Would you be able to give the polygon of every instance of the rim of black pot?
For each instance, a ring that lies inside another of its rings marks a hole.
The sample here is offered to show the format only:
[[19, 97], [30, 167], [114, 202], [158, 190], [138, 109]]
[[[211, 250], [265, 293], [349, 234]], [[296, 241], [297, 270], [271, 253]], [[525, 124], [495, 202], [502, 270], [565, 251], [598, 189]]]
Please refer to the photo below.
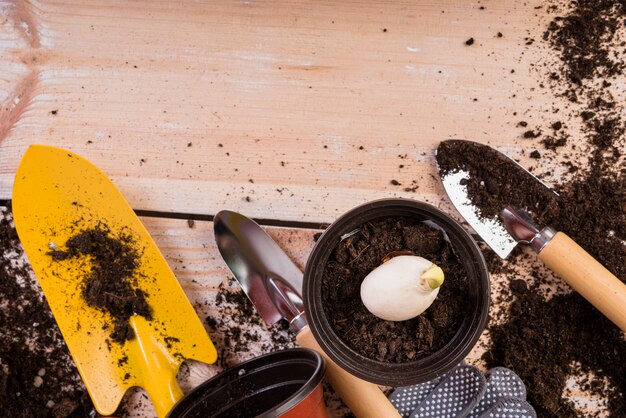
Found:
[[[252, 397], [288, 384], [297, 385], [300, 387], [282, 401], [277, 403], [270, 408], [254, 415], [265, 418], [276, 418], [292, 409], [309, 396], [322, 381], [324, 377], [326, 368], [323, 358], [315, 351], [305, 348], [293, 348], [273, 352], [250, 359], [226, 370], [201, 384], [176, 403], [168, 414], [166, 418], [193, 418], [197, 417], [216, 418], [223, 416], [232, 416], [232, 408]], [[224, 397], [232, 399], [230, 403], [224, 401]]]
[[[347, 371], [360, 378], [377, 384], [396, 387], [417, 384], [430, 380], [450, 370], [461, 362], [477, 342], [487, 323], [490, 301], [490, 283], [488, 270], [482, 253], [469, 233], [456, 221], [438, 208], [426, 203], [408, 199], [382, 199], [369, 202], [354, 208], [343, 215], [330, 225], [317, 241], [306, 264], [303, 287], [303, 299], [310, 327], [317, 341], [329, 357]], [[344, 234], [352, 231], [364, 223], [389, 216], [403, 216], [432, 221], [444, 230], [469, 277], [475, 282], [475, 286], [470, 285], [470, 302], [474, 307], [470, 316], [465, 318], [455, 336], [443, 347], [432, 355], [409, 362], [393, 363], [377, 361], [364, 356], [351, 348], [339, 337], [333, 331], [321, 303], [321, 291], [324, 266]]]

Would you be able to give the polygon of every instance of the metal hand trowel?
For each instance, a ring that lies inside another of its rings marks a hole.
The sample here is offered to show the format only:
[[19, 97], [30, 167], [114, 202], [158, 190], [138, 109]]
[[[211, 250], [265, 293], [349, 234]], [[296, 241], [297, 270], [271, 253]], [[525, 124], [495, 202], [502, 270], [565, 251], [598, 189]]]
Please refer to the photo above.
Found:
[[[62, 149], [48, 146], [32, 145], [26, 152], [16, 173], [13, 195], [14, 220], [18, 234], [79, 372], [98, 412], [106, 416], [114, 413], [128, 388], [135, 386], [143, 387], [150, 396], [159, 417], [164, 417], [183, 394], [176, 381], [177, 368], [187, 358], [212, 364], [217, 358], [216, 351], [197, 315], [167, 263], [147, 231], [124, 198], [104, 173], [80, 156]], [[133, 239], [140, 253], [134, 286], [143, 292], [152, 311], [151, 320], [135, 314], [129, 319], [135, 337], [123, 343], [111, 342], [110, 315], [88, 305], [82, 294], [83, 279], [90, 268], [85, 259], [53, 260], [49, 254], [50, 248], [61, 248], [75, 232], [104, 224], [114, 233], [122, 231]]]
[[223, 258], [248, 297], [268, 324], [272, 324], [283, 318], [289, 322], [299, 344], [316, 351], [324, 358], [327, 368], [326, 377], [339, 395], [357, 417], [400, 417], [396, 410], [377, 385], [360, 379], [349, 373], [331, 360], [315, 340], [307, 322], [301, 294], [303, 274], [300, 270], [271, 237], [254, 221], [238, 213], [230, 211], [221, 211], [214, 217], [214, 230], [217, 246]]
[[[541, 228], [535, 225], [525, 211], [515, 208], [526, 205], [528, 210], [549, 210], [549, 200], [559, 198], [552, 190], [514, 161], [489, 146], [465, 140], [448, 140], [441, 143], [436, 152], [437, 163], [444, 189], [454, 206], [468, 223], [500, 258], [506, 258], [519, 242], [529, 244], [546, 266], [552, 270], [625, 332], [626, 330], [626, 285], [611, 273], [563, 232], [557, 232], [550, 227]], [[489, 216], [479, 207], [481, 203], [497, 208], [497, 213]], [[516, 191], [522, 184], [533, 193], [523, 195]], [[485, 188], [489, 193], [472, 193], [471, 187]], [[480, 178], [471, 178], [480, 174]]]

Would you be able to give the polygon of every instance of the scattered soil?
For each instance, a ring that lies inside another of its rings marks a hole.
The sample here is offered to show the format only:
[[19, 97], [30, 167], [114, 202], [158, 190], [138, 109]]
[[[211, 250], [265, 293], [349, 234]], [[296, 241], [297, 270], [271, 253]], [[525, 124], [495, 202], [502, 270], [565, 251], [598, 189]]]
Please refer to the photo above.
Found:
[[565, 66], [561, 68], [564, 77], [572, 83], [579, 85], [596, 77], [605, 78], [621, 74], [624, 68], [624, 60], [611, 49], [616, 31], [623, 26], [626, 9], [626, 2], [619, 0], [576, 0], [571, 2], [573, 7], [566, 15], [554, 17], [544, 34], [544, 40], [549, 40], [551, 44], [561, 55], [561, 59]]
[[[252, 351], [253, 346], [258, 345], [262, 353], [267, 353], [272, 351], [296, 347], [295, 336], [290, 332], [288, 321], [280, 321], [273, 325], [268, 327], [258, 313], [251, 302], [239, 286], [235, 278], [230, 278], [228, 283], [220, 283], [214, 304], [220, 313], [215, 317], [209, 316], [205, 318], [205, 322], [214, 341], [218, 354], [217, 365], [225, 369], [243, 361], [239, 356]], [[263, 337], [264, 331], [269, 331], [269, 341]]]
[[[322, 284], [322, 305], [336, 334], [352, 349], [373, 360], [399, 363], [416, 360], [432, 353], [444, 346], [457, 332], [464, 316], [468, 314], [470, 307], [466, 305], [468, 281], [465, 270], [455, 255], [451, 246], [445, 239], [442, 231], [428, 226], [414, 219], [398, 217], [374, 220], [361, 226], [359, 232], [343, 240], [333, 252], [325, 268]], [[443, 269], [446, 279], [434, 303], [422, 314], [410, 320], [395, 322], [382, 320], [369, 312], [362, 303], [360, 296], [360, 285], [367, 274], [380, 265], [384, 257], [391, 252], [408, 250], [430, 260]]]
[[612, 417], [624, 417], [626, 413], [624, 395], [621, 391], [626, 387], [626, 368], [622, 365], [626, 354], [626, 345], [622, 332], [578, 294], [554, 295], [547, 303], [545, 292], [540, 288], [544, 281], [539, 275], [527, 288], [526, 281], [518, 279], [510, 272], [511, 281], [510, 292], [514, 299], [510, 311], [510, 318], [506, 323], [491, 327], [492, 347], [485, 355], [489, 367], [504, 366], [516, 371], [526, 384], [529, 399], [539, 416], [562, 417], [583, 416], [569, 400], [554, 394], [563, 394], [568, 376], [580, 376], [582, 390], [607, 400], [607, 407]]
[[61, 418], [68, 417], [95, 417], [95, 411], [71, 358], [53, 316], [30, 267], [25, 258], [23, 250], [12, 222], [10, 211], [0, 210], [0, 217], [0, 301], [0, 416], [20, 418], [43, 417]]
[[[263, 354], [279, 350], [297, 347], [295, 336], [291, 331], [287, 322], [283, 319], [272, 325], [268, 326], [256, 310], [237, 282], [232, 276], [227, 282], [223, 282], [219, 285], [214, 304], [218, 311], [216, 315], [205, 317], [205, 323], [218, 352], [216, 365], [223, 370], [236, 365], [247, 359]], [[337, 395], [329, 384], [324, 383], [324, 397], [329, 408], [345, 418], [355, 417]]]
[[[568, 234], [621, 280], [626, 280], [626, 170], [624, 163], [625, 133], [623, 101], [612, 97], [610, 86], [618, 76], [623, 83], [624, 70], [623, 37], [626, 20], [626, 3], [622, 1], [600, 0], [576, 0], [571, 2], [552, 2], [547, 10], [555, 16], [546, 29], [543, 38], [548, 48], [557, 50], [559, 61], [546, 69], [546, 94], [553, 94], [554, 113], [570, 112], [568, 123], [549, 121], [547, 135], [524, 139], [544, 146], [540, 159], [556, 162], [538, 175], [552, 180], [558, 176], [555, 164], [561, 164], [569, 179], [554, 185], [560, 197], [548, 200], [536, 200], [541, 194], [531, 185], [517, 178], [518, 172], [501, 170], [497, 163], [488, 168], [479, 161], [494, 157], [485, 151], [478, 152], [470, 170], [474, 177], [468, 183], [472, 199], [485, 217], [492, 217], [497, 211], [496, 201], [513, 203], [530, 212], [538, 225], [549, 225]], [[622, 364], [626, 353], [626, 341], [622, 332], [585, 300], [540, 266], [532, 253], [516, 250], [505, 263], [486, 249], [485, 256], [491, 271], [509, 279], [508, 285], [499, 296], [500, 302], [510, 302], [510, 308], [488, 326], [492, 342], [484, 356], [488, 367], [503, 366], [511, 368], [523, 378], [528, 391], [528, 398], [539, 416], [563, 418], [601, 415], [604, 408], [610, 417], [626, 417], [626, 370]], [[566, 383], [573, 377], [587, 394], [603, 400], [596, 413], [582, 412], [566, 395]], [[584, 139], [580, 141], [570, 133], [571, 125], [579, 119]], [[519, 265], [529, 266], [530, 275], [520, 275]], [[446, 170], [455, 169], [452, 161]]]
[[[622, 416], [626, 406], [623, 392], [605, 390], [602, 379], [607, 379], [612, 388], [626, 388], [626, 371], [621, 364], [626, 352], [626, 344], [621, 331], [578, 294], [558, 295], [546, 302], [546, 295], [540, 289], [547, 281], [538, 273], [532, 282], [532, 289], [528, 291], [523, 281], [511, 283], [511, 291], [515, 298], [507, 320], [504, 324], [491, 327], [492, 347], [485, 356], [490, 367], [505, 366], [514, 370], [525, 380], [531, 402], [543, 416], [571, 417], [577, 414], [570, 401], [555, 397], [553, 393], [563, 393], [568, 376], [579, 373], [578, 368], [584, 372], [592, 372], [594, 376], [586, 385], [586, 389], [608, 399], [612, 411], [621, 411], [616, 416]], [[624, 208], [626, 185], [624, 175], [588, 176], [559, 188], [560, 197], [528, 181], [528, 175], [522, 170], [512, 170], [495, 156], [490, 148], [478, 145], [456, 149], [453, 155], [445, 145], [446, 169], [453, 171], [452, 161], [469, 161], [468, 154], [476, 164], [458, 166], [473, 173], [467, 185], [471, 200], [480, 208], [482, 216], [494, 218], [504, 203], [511, 203], [530, 212], [539, 225], [550, 225], [568, 234], [618, 277], [626, 277], [625, 253], [623, 243], [626, 238], [626, 224], [624, 220]], [[503, 270], [500, 260], [491, 257], [490, 267], [493, 272], [500, 271], [515, 280], [518, 273], [512, 268]], [[523, 261], [525, 255], [516, 253], [517, 261]]]
[[[81, 231], [69, 239], [65, 244], [66, 250], [52, 250], [47, 253], [56, 261], [60, 261], [78, 257], [87, 259], [90, 266], [86, 271], [81, 283], [81, 293], [87, 304], [101, 311], [111, 315], [113, 328], [111, 335], [111, 341], [121, 344], [134, 338], [134, 333], [129, 321], [132, 315], [139, 315], [144, 317], [148, 320], [152, 320], [152, 311], [147, 301], [147, 294], [137, 287], [137, 282], [139, 261], [141, 256], [137, 249], [134, 241], [130, 234], [122, 232], [116, 237], [105, 224], [98, 224], [96, 227]], [[105, 322], [105, 328], [110, 325]]]

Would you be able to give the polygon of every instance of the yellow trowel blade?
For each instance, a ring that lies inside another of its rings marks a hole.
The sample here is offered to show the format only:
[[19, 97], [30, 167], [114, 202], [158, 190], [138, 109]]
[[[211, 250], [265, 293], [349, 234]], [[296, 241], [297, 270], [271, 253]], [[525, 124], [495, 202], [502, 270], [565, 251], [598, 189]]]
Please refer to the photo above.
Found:
[[[164, 416], [172, 405], [182, 394], [176, 383], [176, 373], [183, 359], [193, 359], [212, 364], [216, 359], [216, 351], [201, 322], [174, 275], [147, 231], [122, 195], [104, 173], [80, 156], [62, 149], [48, 146], [32, 145], [26, 152], [17, 171], [13, 192], [14, 221], [20, 238], [73, 358], [98, 412], [107, 416], [115, 411], [127, 389], [139, 385], [147, 390], [159, 415]], [[144, 291], [153, 314], [151, 321], [136, 315], [131, 318], [131, 325], [137, 336], [121, 345], [111, 341], [110, 316], [87, 305], [81, 294], [81, 283], [89, 263], [77, 258], [55, 261], [47, 254], [52, 246], [62, 248], [68, 239], [79, 231], [95, 227], [98, 223], [107, 225], [113, 235], [123, 231], [131, 236], [141, 250], [136, 287]]]

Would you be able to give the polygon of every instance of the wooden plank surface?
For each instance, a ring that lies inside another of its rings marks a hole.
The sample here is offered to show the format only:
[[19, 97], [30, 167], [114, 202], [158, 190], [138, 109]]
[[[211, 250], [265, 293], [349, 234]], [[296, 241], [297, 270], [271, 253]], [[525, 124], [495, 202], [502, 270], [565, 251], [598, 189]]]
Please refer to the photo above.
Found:
[[[375, 198], [397, 196], [415, 197], [438, 203], [443, 192], [435, 177], [433, 151], [439, 141], [452, 137], [463, 137], [500, 146], [516, 157], [523, 149], [516, 141], [523, 131], [515, 123], [531, 108], [538, 119], [551, 103], [536, 87], [538, 76], [533, 64], [550, 58], [550, 51], [524, 46], [528, 37], [539, 38], [549, 18], [544, 9], [533, 8], [540, 2], [492, 1], [476, 2], [348, 1], [216, 2], [0, 1], [3, 17], [0, 27], [0, 199], [10, 198], [14, 172], [28, 144], [43, 143], [65, 147], [86, 157], [109, 174], [136, 209], [211, 215], [222, 208], [241, 209], [256, 217], [297, 221], [328, 222], [355, 205]], [[415, 194], [402, 190], [417, 184]], [[464, 43], [470, 36], [476, 40], [471, 47]], [[402, 186], [389, 184], [395, 178]]]
[[[552, 163], [551, 179], [561, 179], [563, 169], [552, 160], [530, 161], [526, 152], [535, 143], [523, 139], [519, 120], [527, 121], [530, 127], [549, 123], [556, 109], [567, 107], [564, 100], [540, 87], [555, 53], [540, 40], [554, 13], [539, 1], [419, 1], [360, 0], [202, 2], [136, 1], [0, 1], [0, 199], [10, 199], [15, 169], [29, 144], [40, 143], [64, 147], [86, 157], [109, 175], [136, 210], [211, 215], [222, 209], [235, 210], [256, 218], [293, 222], [328, 223], [347, 210], [363, 202], [382, 197], [403, 196], [431, 202], [458, 218], [446, 199], [436, 174], [433, 152], [441, 139], [464, 138], [492, 144], [530, 167]], [[185, 220], [143, 217], [144, 222], [174, 270], [202, 319], [230, 313], [214, 301], [220, 285], [235, 286], [214, 245], [211, 222], [196, 222], [191, 229]], [[305, 265], [316, 229], [267, 228], [301, 267]], [[221, 370], [218, 366], [193, 366], [184, 380], [187, 389]], [[129, 398], [128, 404], [137, 407], [130, 416], [152, 416], [139, 391]], [[262, 353], [264, 346], [252, 344], [239, 353], [228, 352], [233, 363]], [[561, 112], [558, 118], [569, 127], [570, 145], [575, 145], [580, 121]], [[609, 87], [617, 98], [626, 96], [626, 82], [622, 77]], [[476, 364], [489, 337], [487, 332], [467, 360]], [[492, 290], [495, 296], [505, 281], [494, 276]], [[330, 399], [333, 417], [341, 414], [336, 399]], [[252, 324], [255, 331], [267, 338], [271, 330]], [[228, 346], [218, 332], [211, 335], [220, 347]], [[571, 396], [585, 398], [572, 382]], [[507, 308], [501, 300], [492, 306], [493, 311]], [[470, 46], [464, 44], [471, 36], [476, 41]]]

